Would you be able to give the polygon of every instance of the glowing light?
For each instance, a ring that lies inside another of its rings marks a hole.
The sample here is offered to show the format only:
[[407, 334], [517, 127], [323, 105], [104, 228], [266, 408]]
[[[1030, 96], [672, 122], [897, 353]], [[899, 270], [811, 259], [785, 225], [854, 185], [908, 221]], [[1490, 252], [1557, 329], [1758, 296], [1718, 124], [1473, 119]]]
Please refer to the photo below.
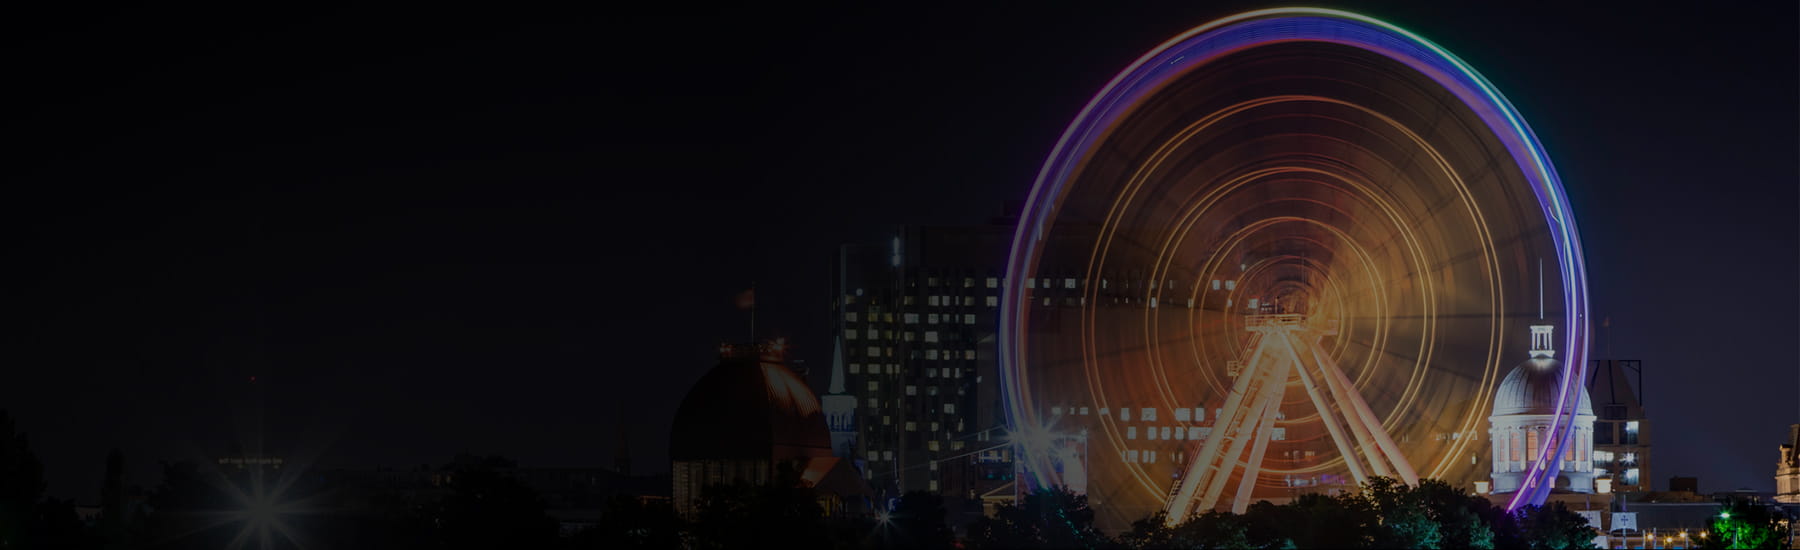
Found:
[[[1021, 332], [1026, 300], [1021, 279], [1031, 276], [1041, 253], [1039, 247], [1067, 186], [1086, 155], [1125, 114], [1170, 80], [1222, 56], [1258, 46], [1286, 42], [1323, 42], [1353, 47], [1380, 54], [1420, 72], [1467, 105], [1497, 136], [1529, 183], [1547, 222], [1556, 253], [1563, 298], [1565, 365], [1585, 365], [1587, 332], [1585, 267], [1579, 241], [1561, 182], [1529, 126], [1493, 85], [1456, 56], [1412, 32], [1372, 18], [1344, 11], [1310, 8], [1283, 8], [1253, 11], [1217, 20], [1187, 31], [1147, 53], [1112, 79], [1082, 110], [1064, 132], [1041, 169], [1021, 215], [1007, 266], [1008, 285], [1002, 291], [1000, 368], [1007, 422], [1015, 426], [1030, 420], [1033, 410], [1021, 367], [1028, 363]], [[1559, 376], [1559, 396], [1554, 413], [1559, 420], [1549, 440], [1529, 466], [1523, 489], [1516, 493], [1507, 508], [1542, 502], [1553, 484], [1549, 481], [1560, 468], [1561, 451], [1572, 442], [1573, 405], [1570, 391], [1584, 386], [1582, 368], [1566, 368]], [[1047, 469], [1031, 463], [1031, 481], [1043, 486]], [[1045, 456], [1026, 456], [1029, 461], [1047, 460]]]

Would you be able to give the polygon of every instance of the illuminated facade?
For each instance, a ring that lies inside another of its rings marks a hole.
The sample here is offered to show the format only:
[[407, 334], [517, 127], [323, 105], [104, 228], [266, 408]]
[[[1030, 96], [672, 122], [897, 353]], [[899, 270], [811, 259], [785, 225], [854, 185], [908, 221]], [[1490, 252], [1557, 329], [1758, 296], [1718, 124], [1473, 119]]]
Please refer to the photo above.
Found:
[[1780, 459], [1776, 468], [1776, 494], [1774, 498], [1777, 502], [1793, 505], [1800, 505], [1800, 424], [1790, 425], [1788, 441], [1780, 446]]
[[[1552, 324], [1532, 347], [1569, 365], [1586, 365], [1588, 334], [1585, 269], [1571, 211], [1555, 170], [1524, 120], [1484, 77], [1442, 48], [1409, 31], [1358, 14], [1326, 9], [1284, 8], [1242, 13], [1190, 29], [1137, 59], [1090, 100], [1050, 152], [1020, 216], [1002, 284], [998, 347], [1007, 418], [1020, 450], [1019, 477], [1027, 487], [1063, 485], [1085, 491], [1103, 530], [1120, 530], [1157, 511], [1179, 516], [1344, 489], [1369, 476], [1440, 479], [1464, 488], [1496, 474], [1513, 482], [1508, 508], [1544, 502], [1554, 487], [1591, 491], [1592, 467], [1574, 459], [1595, 415], [1557, 397], [1549, 410], [1496, 414], [1494, 400], [1511, 372], [1521, 328]], [[1557, 396], [1578, 396], [1586, 370], [1554, 368], [1547, 383], [1531, 367], [1512, 388], [1554, 389]], [[1495, 466], [1486, 431], [1519, 431], [1521, 460]]]
[[1593, 493], [1596, 473], [1592, 459], [1595, 417], [1589, 395], [1579, 387], [1572, 389], [1573, 397], [1564, 399], [1576, 402], [1570, 444], [1563, 447], [1563, 457], [1546, 457], [1543, 452], [1556, 432], [1558, 400], [1561, 395], [1562, 364], [1554, 358], [1552, 325], [1535, 325], [1531, 328], [1532, 346], [1529, 359], [1512, 370], [1500, 385], [1494, 400], [1493, 412], [1489, 419], [1493, 493], [1500, 494], [1516, 493], [1525, 483], [1533, 462], [1547, 458], [1555, 462], [1557, 470], [1555, 489], [1576, 493]]
[[842, 345], [833, 366], [842, 365], [846, 392], [855, 414], [845, 422], [855, 426], [852, 457], [860, 463], [871, 486], [892, 498], [909, 491], [931, 491], [957, 498], [978, 498], [1011, 481], [1010, 450], [1001, 444], [1005, 434], [998, 407], [993, 346], [1000, 287], [998, 260], [1003, 257], [1010, 226], [994, 226], [905, 228], [886, 243], [842, 246], [836, 259], [834, 303]]
[[1613, 490], [1622, 493], [1637, 493], [1653, 491], [1651, 425], [1631, 380], [1633, 374], [1641, 375], [1641, 362], [1636, 360], [1596, 360], [1590, 393], [1597, 402], [1598, 415], [1594, 435], [1594, 466], [1613, 480]]

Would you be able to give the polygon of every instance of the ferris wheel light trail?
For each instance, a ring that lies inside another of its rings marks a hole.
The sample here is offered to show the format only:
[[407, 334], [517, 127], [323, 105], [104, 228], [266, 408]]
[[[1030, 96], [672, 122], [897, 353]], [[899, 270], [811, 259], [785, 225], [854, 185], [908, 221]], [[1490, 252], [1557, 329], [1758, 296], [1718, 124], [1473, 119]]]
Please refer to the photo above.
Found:
[[[1562, 291], [1559, 320], [1564, 329], [1564, 359], [1554, 417], [1560, 419], [1546, 445], [1540, 446], [1508, 508], [1544, 502], [1569, 444], [1577, 390], [1583, 386], [1588, 339], [1585, 264], [1563, 186], [1537, 138], [1515, 109], [1486, 78], [1448, 51], [1414, 33], [1373, 18], [1344, 11], [1313, 8], [1282, 8], [1247, 12], [1210, 22], [1178, 35], [1137, 59], [1100, 90], [1062, 134], [1037, 176], [1015, 232], [1002, 295], [999, 351], [1005, 412], [1009, 426], [1035, 425], [1040, 403], [1030, 390], [1032, 357], [1024, 343], [1028, 302], [1025, 279], [1033, 277], [1070, 185], [1098, 145], [1132, 112], [1178, 78], [1227, 56], [1266, 46], [1300, 43], [1332, 44], [1374, 53], [1418, 72], [1464, 105], [1487, 128], [1528, 183], [1555, 254], [1555, 275]], [[1284, 331], [1259, 335], [1216, 420], [1217, 437], [1207, 437], [1170, 498], [1170, 520], [1177, 520], [1194, 505], [1206, 510], [1219, 497], [1231, 467], [1248, 445], [1251, 455], [1232, 507], [1240, 511], [1258, 474], [1286, 380], [1293, 372], [1354, 479], [1393, 473], [1414, 484], [1419, 476], [1356, 388], [1365, 381], [1348, 377], [1315, 338]], [[1022, 481], [1041, 486], [1054, 484], [1053, 468], [1042, 453], [1025, 452], [1021, 458], [1027, 466]], [[1348, 255], [1368, 263], [1367, 252], [1353, 247]], [[1237, 285], [1226, 305], [1240, 298]], [[1346, 322], [1359, 317], [1338, 312]], [[1335, 407], [1344, 422], [1327, 412]], [[1416, 391], [1409, 381], [1405, 396]], [[1431, 352], [1421, 348], [1421, 362]], [[1325, 284], [1339, 284], [1328, 275]], [[1094, 402], [1104, 410], [1104, 398]], [[1378, 297], [1383, 286], [1372, 287]]]

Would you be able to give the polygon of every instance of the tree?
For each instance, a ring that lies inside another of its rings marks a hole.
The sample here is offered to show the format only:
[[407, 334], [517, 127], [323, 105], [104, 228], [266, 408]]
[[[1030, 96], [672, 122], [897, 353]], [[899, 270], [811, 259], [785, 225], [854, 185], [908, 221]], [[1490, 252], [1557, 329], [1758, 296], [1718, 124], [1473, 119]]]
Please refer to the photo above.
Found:
[[43, 473], [43, 465], [31, 450], [26, 434], [16, 432], [14, 420], [5, 410], [0, 410], [0, 548], [24, 548], [37, 510], [37, 506], [47, 486]]
[[881, 535], [878, 539], [884, 547], [934, 549], [952, 548], [954, 544], [954, 534], [945, 522], [947, 514], [942, 496], [926, 492], [913, 491], [902, 496], [893, 510], [887, 514], [887, 524], [879, 526]]
[[451, 493], [438, 504], [434, 516], [444, 548], [457, 549], [520, 548], [550, 548], [557, 542], [558, 528], [556, 521], [545, 513], [546, 506], [541, 496], [522, 481], [500, 470], [511, 467], [511, 463], [498, 457], [491, 457], [479, 465], [462, 467], [451, 475]]
[[1597, 533], [1587, 522], [1585, 518], [1569, 510], [1563, 503], [1558, 502], [1551, 505], [1524, 507], [1517, 511], [1519, 533], [1527, 548], [1534, 550], [1586, 550], [1595, 548], [1592, 543]]
[[1785, 533], [1778, 527], [1777, 520], [1767, 507], [1748, 501], [1734, 499], [1721, 507], [1712, 519], [1712, 535], [1702, 541], [1706, 548], [1738, 548], [1749, 549], [1780, 548], [1786, 542]]
[[685, 526], [670, 504], [663, 502], [645, 502], [632, 495], [616, 495], [608, 501], [595, 527], [583, 531], [572, 537], [568, 546], [572, 548], [671, 549], [680, 547]]
[[1027, 494], [1019, 504], [1002, 506], [992, 518], [980, 518], [969, 527], [969, 545], [976, 548], [1100, 548], [1111, 542], [1093, 526], [1094, 512], [1088, 506], [1086, 496], [1073, 493], [1065, 487], [1044, 488]]
[[816, 548], [828, 545], [830, 538], [823, 511], [810, 488], [801, 484], [800, 471], [792, 464], [784, 462], [777, 466], [776, 474], [767, 485], [753, 485], [741, 481], [735, 484], [710, 486], [704, 489], [697, 519], [693, 528], [695, 546], [701, 548]]

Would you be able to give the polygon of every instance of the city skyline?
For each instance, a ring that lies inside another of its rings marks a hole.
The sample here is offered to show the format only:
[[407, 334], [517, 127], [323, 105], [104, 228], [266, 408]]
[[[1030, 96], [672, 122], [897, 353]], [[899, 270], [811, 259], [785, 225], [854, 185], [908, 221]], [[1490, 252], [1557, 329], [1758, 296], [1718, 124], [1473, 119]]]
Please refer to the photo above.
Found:
[[[521, 16], [475, 26], [475, 14], [246, 15], [254, 24], [228, 30], [177, 13], [124, 11], [31, 33], [15, 47], [29, 58], [37, 108], [24, 124], [38, 140], [23, 175], [37, 185], [18, 203], [32, 282], [13, 290], [30, 326], [13, 337], [31, 363], [0, 395], [49, 465], [52, 495], [80, 498], [97, 490], [107, 448], [124, 448], [139, 483], [156, 460], [219, 450], [245, 438], [258, 404], [268, 412], [267, 438], [288, 453], [321, 455], [322, 464], [419, 464], [466, 450], [541, 465], [611, 464], [619, 403], [634, 414], [632, 462], [645, 471], [667, 471], [667, 427], [684, 392], [710, 365], [717, 343], [742, 341], [750, 323], [732, 297], [755, 285], [759, 337], [786, 336], [820, 390], [832, 348], [830, 260], [840, 243], [880, 243], [898, 226], [980, 225], [1023, 196], [1060, 129], [1112, 72], [1174, 33], [1242, 6], [1049, 10], [1031, 15], [984, 7], [952, 18], [921, 14], [787, 13], [764, 29], [734, 24], [731, 15], [593, 14], [567, 22]], [[1406, 25], [1482, 67], [1529, 119], [1561, 169], [1587, 250], [1594, 319], [1593, 357], [1644, 360], [1646, 409], [1659, 428], [1658, 475], [1697, 475], [1708, 488], [1770, 487], [1767, 445], [1795, 420], [1796, 261], [1792, 13], [1757, 16], [1481, 6], [1446, 14], [1379, 5], [1359, 9]], [[125, 46], [166, 34], [177, 38], [137, 50]]]

